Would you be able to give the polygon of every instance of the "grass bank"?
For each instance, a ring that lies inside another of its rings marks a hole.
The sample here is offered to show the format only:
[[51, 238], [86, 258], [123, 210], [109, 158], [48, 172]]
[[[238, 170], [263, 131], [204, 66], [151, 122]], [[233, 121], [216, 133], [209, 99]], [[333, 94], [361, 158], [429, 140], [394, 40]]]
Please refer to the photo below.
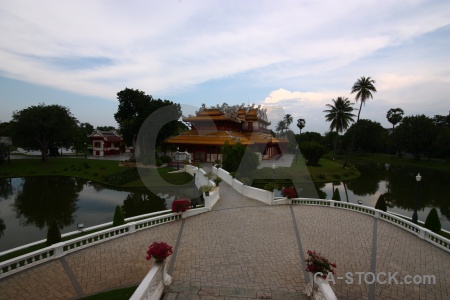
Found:
[[259, 179], [265, 179], [267, 180], [272, 178], [272, 176], [279, 179], [291, 179], [294, 183], [311, 182], [320, 182], [318, 183], [357, 179], [361, 174], [352, 164], [349, 168], [343, 169], [342, 167], [342, 163], [331, 159], [331, 157], [320, 159], [319, 166], [307, 166], [304, 159], [300, 156], [295, 161], [295, 159], [290, 167], [278, 167], [274, 170], [271, 168], [263, 168], [252, 172], [252, 178]]
[[6, 163], [0, 166], [0, 178], [36, 176], [67, 176], [81, 178], [113, 186], [132, 188], [146, 188], [140, 177], [145, 178], [147, 185], [158, 186], [165, 186], [167, 183], [179, 185], [189, 183], [193, 177], [186, 173], [169, 173], [174, 170], [171, 168], [154, 168], [144, 167], [139, 173], [136, 167], [132, 167], [120, 166], [120, 161], [106, 160], [101, 160], [78, 158], [49, 158], [48, 162], [41, 162], [40, 159], [13, 159], [10, 164]]
[[[363, 154], [357, 153], [353, 153], [350, 157], [349, 161], [365, 161], [379, 163], [386, 163], [394, 165], [411, 167], [415, 167], [438, 170], [445, 171], [450, 171], [450, 162], [444, 160], [436, 159], [427, 160], [429, 159], [423, 159], [417, 160], [413, 158], [409, 157], [400, 157], [396, 155], [380, 154], [369, 154], [367, 153]], [[333, 158], [337, 161], [343, 163], [347, 157], [346, 154], [341, 154], [329, 153], [324, 157], [329, 159]]]

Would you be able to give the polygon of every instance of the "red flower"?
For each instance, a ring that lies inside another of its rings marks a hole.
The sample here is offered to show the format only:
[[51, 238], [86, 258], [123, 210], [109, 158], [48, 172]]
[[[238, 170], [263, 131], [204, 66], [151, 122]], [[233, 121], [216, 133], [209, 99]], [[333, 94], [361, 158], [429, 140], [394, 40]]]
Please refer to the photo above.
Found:
[[309, 272], [313, 273], [317, 273], [319, 272], [323, 274], [321, 277], [326, 278], [328, 274], [329, 273], [335, 274], [333, 268], [337, 268], [335, 263], [331, 263], [328, 259], [325, 258], [315, 251], [308, 250], [307, 253], [309, 257], [304, 261], [308, 264], [306, 270]]
[[290, 199], [292, 198], [296, 198], [297, 196], [297, 194], [295, 189], [292, 185], [292, 187], [287, 187], [283, 189], [281, 194], [286, 197]]
[[158, 261], [163, 261], [169, 256], [173, 253], [172, 246], [169, 246], [167, 243], [163, 242], [154, 242], [154, 243], [150, 245], [148, 250], [147, 253], [146, 259], [149, 260], [153, 257], [154, 258]]
[[179, 200], [174, 200], [172, 204], [172, 212], [185, 212], [191, 205], [191, 203], [189, 199], [177, 199]]

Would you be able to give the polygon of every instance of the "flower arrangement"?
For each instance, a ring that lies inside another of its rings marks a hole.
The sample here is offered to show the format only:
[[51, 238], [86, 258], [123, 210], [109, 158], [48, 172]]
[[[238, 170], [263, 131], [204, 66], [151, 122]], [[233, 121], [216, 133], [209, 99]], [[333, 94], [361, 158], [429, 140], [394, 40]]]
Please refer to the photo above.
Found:
[[307, 250], [308, 257], [305, 261], [307, 266], [306, 271], [313, 273], [322, 273], [321, 277], [326, 278], [329, 272], [330, 273], [334, 274], [334, 269], [332, 268], [336, 268], [336, 264], [335, 263], [331, 263], [328, 259], [324, 257], [319, 253], [315, 251]]
[[147, 253], [146, 259], [149, 260], [153, 257], [157, 262], [161, 262], [163, 261], [173, 253], [173, 251], [172, 246], [171, 246], [164, 242], [154, 242], [154, 243], [150, 245], [148, 250]]
[[287, 187], [283, 189], [281, 193], [282, 195], [283, 196], [288, 198], [289, 199], [296, 198], [297, 196], [295, 188], [293, 186], [291, 187]]
[[172, 212], [184, 212], [188, 210], [188, 209], [191, 205], [191, 203], [189, 199], [177, 199], [179, 200], [174, 200], [172, 204]]

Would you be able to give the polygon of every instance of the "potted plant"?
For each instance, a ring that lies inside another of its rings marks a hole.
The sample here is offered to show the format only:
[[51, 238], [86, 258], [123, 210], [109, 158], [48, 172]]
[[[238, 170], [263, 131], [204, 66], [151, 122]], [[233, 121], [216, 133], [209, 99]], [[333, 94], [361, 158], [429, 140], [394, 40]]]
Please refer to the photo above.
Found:
[[334, 268], [336, 268], [336, 263], [331, 263], [328, 259], [324, 257], [319, 253], [315, 251], [308, 250], [307, 252], [308, 256], [305, 260], [306, 264], [306, 271], [308, 271], [310, 276], [310, 284], [307, 288], [307, 294], [310, 295], [315, 293], [318, 289], [318, 282], [315, 280], [319, 277], [325, 279], [329, 273], [334, 274]]
[[205, 177], [209, 180], [211, 180], [213, 178], [214, 174], [211, 172], [207, 172], [206, 174], [205, 172]]
[[187, 210], [191, 205], [191, 203], [189, 199], [177, 199], [179, 200], [174, 200], [172, 204], [172, 212], [178, 212], [176, 213], [188, 211]]
[[219, 186], [219, 183], [223, 180], [221, 178], [217, 176], [214, 180], [214, 183], [217, 185], [215, 186]]
[[213, 187], [209, 185], [202, 185], [199, 189], [200, 192], [205, 193], [206, 196], [209, 196], [209, 192], [211, 191]]
[[292, 186], [293, 187], [289, 187], [283, 188], [282, 193], [281, 191], [282, 196], [287, 197], [289, 199], [296, 198], [297, 194], [296, 196], [296, 191], [294, 187]]
[[162, 262], [166, 260], [166, 258], [170, 256], [173, 252], [172, 246], [171, 246], [164, 242], [155, 242], [150, 245], [148, 251], [147, 249], [147, 254], [146, 259], [149, 260], [153, 257], [154, 259], [155, 257], [156, 262]]
[[265, 184], [263, 188], [268, 191], [273, 192], [275, 190], [279, 189], [279, 185], [273, 182], [268, 182], [270, 183]]

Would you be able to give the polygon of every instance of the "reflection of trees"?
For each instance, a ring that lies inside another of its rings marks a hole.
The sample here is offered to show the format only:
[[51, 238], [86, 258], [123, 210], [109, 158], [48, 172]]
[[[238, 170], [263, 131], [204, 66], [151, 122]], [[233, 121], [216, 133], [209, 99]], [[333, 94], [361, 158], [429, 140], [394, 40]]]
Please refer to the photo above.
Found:
[[[421, 170], [417, 171], [417, 169], [403, 168], [397, 167], [399, 168], [391, 168], [389, 174], [390, 190], [394, 197], [393, 202], [397, 207], [410, 209], [414, 208], [417, 195], [417, 189], [419, 189], [419, 209], [422, 209], [427, 206], [433, 206], [440, 209], [441, 214], [450, 220], [450, 204], [448, 201], [448, 188], [446, 184], [450, 181], [450, 174], [447, 172], [432, 170]], [[417, 182], [415, 177], [419, 171], [422, 177], [420, 183]]]
[[13, 191], [12, 185], [11, 182], [11, 178], [0, 178], [0, 200], [3, 199], [5, 199], [12, 195]]
[[122, 208], [123, 213], [125, 218], [158, 211], [166, 210], [166, 203], [165, 199], [160, 198], [156, 195], [149, 191], [144, 192], [131, 192], [124, 201]]
[[1, 217], [0, 220], [0, 238], [3, 236], [4, 232], [4, 231], [6, 228], [6, 226], [3, 219]]
[[361, 172], [361, 176], [354, 180], [348, 181], [347, 187], [356, 195], [360, 196], [373, 195], [378, 191], [379, 187], [379, 182], [385, 179], [385, 175], [386, 169], [384, 164], [361, 164], [356, 168]]
[[22, 190], [18, 192], [13, 207], [16, 212], [16, 216], [21, 219], [21, 225], [28, 225], [33, 224], [41, 229], [49, 225], [52, 220], [56, 220], [61, 227], [71, 225], [74, 221], [74, 214], [77, 208], [76, 203], [78, 200], [79, 193], [82, 189], [84, 181], [80, 181], [70, 177], [47, 177], [30, 177], [24, 179]]
[[317, 193], [319, 197], [319, 199], [326, 199], [327, 195], [326, 192], [323, 191], [324, 186], [325, 188], [325, 183], [314, 183], [314, 184], [316, 188]]

